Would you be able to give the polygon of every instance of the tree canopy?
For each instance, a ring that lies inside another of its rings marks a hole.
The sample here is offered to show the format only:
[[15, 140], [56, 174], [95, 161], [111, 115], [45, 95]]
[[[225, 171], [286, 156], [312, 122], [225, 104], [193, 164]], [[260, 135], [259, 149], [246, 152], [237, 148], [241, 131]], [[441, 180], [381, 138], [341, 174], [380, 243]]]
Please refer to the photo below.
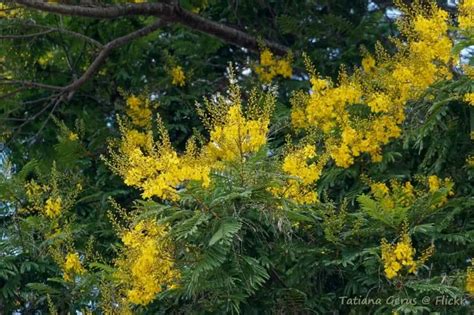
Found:
[[474, 2], [331, 0], [292, 1], [142, 0], [127, 1], [13, 0], [0, 3], [0, 312], [27, 314], [208, 314], [417, 313], [431, 312], [464, 314], [471, 311], [474, 292], [473, 150], [474, 110]]

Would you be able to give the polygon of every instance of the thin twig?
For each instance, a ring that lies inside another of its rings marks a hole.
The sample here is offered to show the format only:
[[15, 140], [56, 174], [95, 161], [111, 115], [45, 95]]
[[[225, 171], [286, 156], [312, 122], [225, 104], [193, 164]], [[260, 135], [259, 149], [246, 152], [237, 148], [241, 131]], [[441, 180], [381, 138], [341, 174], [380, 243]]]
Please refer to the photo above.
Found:
[[0, 35], [0, 39], [10, 39], [14, 40], [19, 39], [26, 39], [39, 36], [48, 34], [54, 32], [54, 30], [49, 30], [45, 31], [36, 33], [19, 35]]
[[60, 86], [56, 86], [42, 83], [29, 81], [21, 80], [15, 80], [9, 79], [2, 77], [0, 77], [0, 85], [21, 85], [25, 87], [32, 87], [51, 90], [61, 90], [64, 88]]
[[[53, 27], [31, 23], [23, 23], [15, 21], [12, 24], [10, 21], [9, 25], [17, 25], [26, 27], [31, 28], [37, 28], [46, 30], [44, 34], [49, 33], [56, 32], [61, 33], [75, 37], [83, 40], [100, 48], [102, 48], [103, 44], [96, 40], [83, 34], [66, 29]], [[42, 33], [37, 33], [38, 35]]]

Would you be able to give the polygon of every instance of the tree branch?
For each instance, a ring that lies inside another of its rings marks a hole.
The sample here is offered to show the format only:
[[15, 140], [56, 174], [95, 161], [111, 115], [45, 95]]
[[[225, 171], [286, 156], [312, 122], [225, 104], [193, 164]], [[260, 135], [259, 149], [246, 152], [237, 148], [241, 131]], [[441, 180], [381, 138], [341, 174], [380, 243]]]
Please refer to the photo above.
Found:
[[33, 23], [16, 23], [16, 22], [12, 24], [10, 22], [9, 25], [15, 25], [27, 27], [30, 29], [33, 28], [37, 28], [45, 30], [44, 32], [37, 33], [33, 34], [19, 35], [5, 35], [6, 37], [10, 36], [14, 39], [17, 36], [25, 36], [40, 35], [55, 32], [61, 33], [75, 37], [79, 38], [96, 46], [102, 49], [103, 45], [103, 44], [96, 40], [83, 34], [72, 31], [67, 29], [52, 27], [44, 25], [41, 25]]
[[73, 92], [80, 88], [84, 84], [96, 73], [102, 64], [111, 52], [112, 50], [124, 45], [136, 39], [147, 35], [155, 31], [167, 23], [165, 21], [159, 20], [152, 24], [143, 28], [133, 32], [121, 37], [115, 39], [104, 45], [102, 49], [83, 75], [79, 78], [63, 88], [62, 87], [63, 93], [69, 93], [68, 98], [69, 100], [72, 96]]
[[64, 87], [35, 82], [18, 80], [13, 80], [1, 77], [0, 78], [0, 85], [20, 85], [24, 87], [32, 87], [57, 91], [59, 91], [59, 101], [64, 100], [70, 100], [76, 91], [89, 80], [94, 76], [111, 52], [111, 51], [136, 39], [147, 35], [155, 31], [166, 24], [166, 22], [162, 20], [158, 20], [147, 26], [121, 37], [119, 37], [102, 46], [102, 48], [94, 60], [83, 74], [79, 78], [74, 80], [68, 85]]
[[49, 30], [41, 32], [28, 34], [12, 35], [0, 35], [0, 39], [10, 39], [14, 40], [19, 39], [26, 39], [38, 36], [45, 35], [49, 33], [53, 32], [53, 30]]
[[25, 87], [31, 87], [44, 89], [51, 90], [62, 90], [63, 88], [59, 86], [52, 85], [41, 83], [29, 81], [15, 80], [8, 79], [6, 78], [0, 77], [0, 85], [21, 85]]
[[[254, 51], [258, 51], [259, 45], [259, 41], [254, 37], [244, 32], [226, 25], [209, 20], [189, 11], [185, 10], [178, 6], [165, 3], [151, 3], [129, 4], [98, 7], [89, 7], [72, 5], [52, 4], [36, 0], [14, 0], [15, 3], [34, 9], [63, 15], [80, 16], [94, 18], [110, 19], [128, 16], [154, 16], [159, 17], [170, 22], [175, 22], [194, 30], [216, 37], [225, 41]], [[287, 53], [289, 49], [281, 44], [262, 39], [262, 43], [276, 54], [283, 55]]]

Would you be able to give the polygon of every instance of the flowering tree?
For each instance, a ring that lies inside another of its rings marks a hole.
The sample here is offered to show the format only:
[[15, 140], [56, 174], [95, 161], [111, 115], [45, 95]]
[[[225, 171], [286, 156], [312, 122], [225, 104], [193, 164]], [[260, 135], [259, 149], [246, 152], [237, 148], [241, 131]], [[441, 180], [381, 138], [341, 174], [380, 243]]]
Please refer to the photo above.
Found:
[[[473, 69], [467, 53], [474, 37], [474, 2], [465, 0], [456, 7], [443, 8], [432, 2], [396, 3], [399, 18], [388, 22], [379, 15], [392, 3], [382, 1], [351, 5], [349, 11], [332, 5], [262, 3], [260, 10], [280, 28], [264, 27], [242, 13], [256, 14], [245, 4], [229, 13], [225, 24], [214, 21], [226, 4], [203, 1], [167, 1], [152, 3], [66, 3], [19, 0], [1, 3], [3, 40], [2, 91], [3, 150], [0, 189], [3, 222], [0, 260], [1, 306], [6, 311], [63, 313], [122, 314], [191, 313], [326, 313], [330, 311], [376, 313], [468, 312], [474, 289], [472, 262], [474, 224], [472, 218], [472, 106], [474, 102]], [[325, 21], [344, 30], [338, 35], [348, 41], [328, 40], [332, 34], [307, 29]], [[345, 51], [365, 43], [358, 58]], [[18, 48], [26, 38], [29, 51]]]

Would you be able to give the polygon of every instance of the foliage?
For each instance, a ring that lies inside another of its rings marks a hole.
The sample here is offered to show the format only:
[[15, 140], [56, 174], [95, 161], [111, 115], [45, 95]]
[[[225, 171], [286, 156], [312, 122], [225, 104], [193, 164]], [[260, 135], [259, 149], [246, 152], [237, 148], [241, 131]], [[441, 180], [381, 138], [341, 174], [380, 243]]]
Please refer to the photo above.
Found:
[[[390, 23], [381, 19], [380, 11], [368, 11], [366, 2], [340, 1], [334, 6], [295, 1], [242, 1], [231, 4], [219, 1], [182, 1], [181, 5], [207, 17], [223, 16], [228, 22], [277, 40], [307, 55], [290, 54], [278, 57], [263, 45], [259, 56], [176, 26], [168, 26], [147, 40], [141, 39], [112, 54], [106, 66], [74, 96], [58, 107], [54, 102], [35, 108], [47, 91], [25, 89], [2, 100], [0, 111], [6, 148], [1, 156], [0, 189], [1, 237], [0, 244], [0, 308], [10, 312], [88, 313], [99, 314], [225, 314], [390, 313], [468, 313], [472, 307], [474, 234], [472, 123], [473, 65], [458, 63], [459, 50], [472, 44], [474, 3], [469, 0], [462, 1], [456, 21], [433, 3], [398, 4], [403, 15], [396, 23], [398, 36], [386, 40]], [[30, 41], [2, 44], [2, 77], [64, 85], [77, 69], [85, 68], [94, 44], [73, 39], [74, 35], [52, 31]], [[52, 25], [83, 32], [95, 40], [104, 41], [148, 23], [148, 19], [139, 17], [108, 21], [52, 15], [22, 8], [9, 13], [0, 25], [7, 35], [29, 26]], [[380, 298], [382, 303], [347, 303], [353, 298]], [[458, 305], [435, 301], [439, 298], [464, 301]], [[1, 85], [2, 93], [12, 93], [12, 85]], [[193, 102], [212, 91], [216, 92], [199, 103]], [[338, 69], [341, 61], [349, 66]]]

